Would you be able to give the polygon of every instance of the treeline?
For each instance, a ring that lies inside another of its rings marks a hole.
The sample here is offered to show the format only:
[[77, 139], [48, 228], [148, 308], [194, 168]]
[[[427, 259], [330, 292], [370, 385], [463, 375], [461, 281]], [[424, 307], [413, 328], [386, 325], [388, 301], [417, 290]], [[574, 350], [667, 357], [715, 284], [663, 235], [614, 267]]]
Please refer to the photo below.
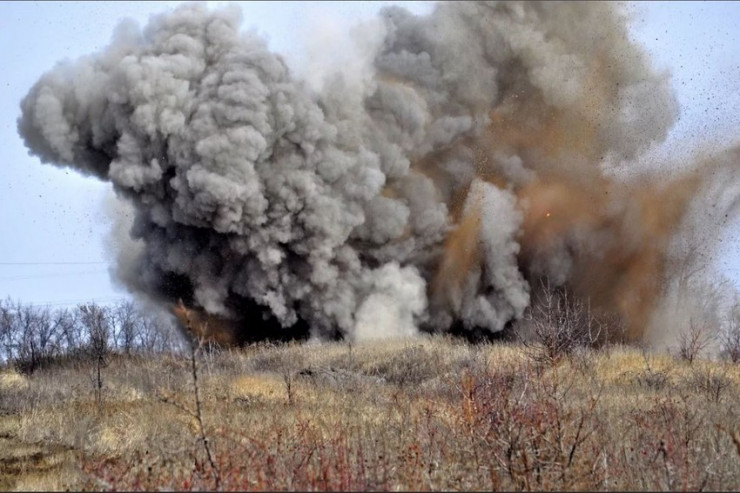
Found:
[[55, 361], [72, 358], [98, 358], [113, 353], [129, 354], [140, 353], [154, 353], [174, 351], [182, 348], [183, 339], [170, 320], [163, 316], [146, 312], [133, 301], [122, 301], [113, 305], [90, 303], [80, 304], [71, 308], [51, 308], [47, 306], [37, 306], [7, 299], [0, 301], [0, 363], [15, 366], [24, 371], [29, 372]]

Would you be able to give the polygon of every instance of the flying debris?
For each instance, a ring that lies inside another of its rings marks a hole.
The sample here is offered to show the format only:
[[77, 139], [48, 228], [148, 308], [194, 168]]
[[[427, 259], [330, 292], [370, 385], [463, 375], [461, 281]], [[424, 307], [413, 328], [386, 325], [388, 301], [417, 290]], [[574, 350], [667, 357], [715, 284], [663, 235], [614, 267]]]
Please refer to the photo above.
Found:
[[[601, 2], [458, 2], [438, 4], [430, 15], [416, 16], [401, 7], [384, 7], [371, 42], [361, 43], [367, 76], [335, 71], [319, 91], [311, 90], [254, 34], [241, 32], [241, 11], [234, 6], [213, 10], [191, 3], [152, 18], [143, 29], [131, 22], [120, 23], [107, 49], [70, 62], [62, 62], [41, 77], [22, 101], [18, 129], [30, 151], [44, 161], [110, 182], [118, 197], [135, 212], [122, 215], [115, 229], [118, 278], [132, 290], [208, 326], [208, 336], [228, 343], [290, 335], [365, 339], [450, 330], [500, 332], [522, 317], [543, 277], [590, 300], [594, 309], [621, 317], [630, 340], [642, 339], [677, 264], [687, 261], [685, 244], [692, 231], [711, 223], [704, 214], [706, 191], [733, 186], [737, 149], [665, 176], [644, 176], [639, 157], [652, 144], [664, 140], [679, 113], [668, 75], [654, 71], [644, 50], [629, 40], [627, 18], [616, 4]], [[621, 163], [630, 171], [620, 178], [609, 172], [609, 163]], [[728, 197], [717, 217], [735, 205]]]

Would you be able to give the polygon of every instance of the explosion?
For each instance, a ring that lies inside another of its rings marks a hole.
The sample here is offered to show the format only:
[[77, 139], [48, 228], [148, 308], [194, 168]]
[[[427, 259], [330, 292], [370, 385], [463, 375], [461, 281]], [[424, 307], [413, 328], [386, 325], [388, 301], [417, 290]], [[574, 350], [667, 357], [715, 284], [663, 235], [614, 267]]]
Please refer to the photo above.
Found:
[[[665, 139], [679, 112], [667, 75], [654, 72], [644, 51], [629, 40], [626, 17], [617, 5], [601, 2], [439, 3], [431, 14], [417, 17], [400, 7], [383, 8], [373, 39], [366, 78], [336, 70], [320, 91], [311, 91], [260, 38], [240, 32], [241, 12], [233, 7], [213, 11], [190, 4], [152, 18], [143, 31], [134, 23], [122, 22], [105, 51], [59, 65], [41, 77], [22, 101], [18, 129], [32, 153], [44, 161], [108, 181], [121, 199], [134, 207], [134, 221], [117, 224], [132, 241], [119, 243], [117, 275], [131, 290], [170, 307], [184, 325], [208, 327], [203, 335], [230, 345], [261, 337], [304, 335], [361, 339], [453, 330], [500, 332], [522, 317], [537, 283], [544, 278], [589, 300], [595, 310], [621, 318], [629, 341], [642, 339], [678, 265], [688, 262], [686, 243], [697, 230], [717, 227], [705, 215], [711, 196], [731, 188], [738, 152], [735, 148], [663, 176], [647, 174], [640, 166], [640, 154]], [[735, 209], [734, 197], [712, 203], [714, 218]], [[623, 178], [609, 172], [609, 163], [622, 163], [629, 171]]]

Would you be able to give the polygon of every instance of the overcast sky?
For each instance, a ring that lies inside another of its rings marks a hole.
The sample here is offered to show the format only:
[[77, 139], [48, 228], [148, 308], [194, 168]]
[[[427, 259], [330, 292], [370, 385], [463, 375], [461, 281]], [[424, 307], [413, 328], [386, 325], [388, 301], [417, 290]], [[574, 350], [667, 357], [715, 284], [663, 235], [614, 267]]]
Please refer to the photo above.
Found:
[[[29, 156], [16, 130], [20, 101], [37, 79], [61, 59], [72, 59], [100, 50], [107, 44], [116, 24], [126, 16], [145, 24], [150, 14], [173, 7], [181, 2], [0, 2], [0, 58], [2, 93], [0, 107], [0, 298], [10, 297], [28, 303], [62, 306], [88, 301], [106, 302], [126, 297], [125, 290], [116, 287], [108, 272], [109, 261], [104, 246], [111, 219], [102, 211], [109, 185], [48, 165], [41, 165], [37, 158]], [[632, 25], [633, 38], [646, 47], [658, 68], [670, 71], [683, 114], [667, 142], [655, 152], [675, 155], [709, 139], [726, 144], [740, 134], [740, 3], [658, 2], [630, 5], [634, 18]], [[243, 2], [244, 27], [257, 29], [269, 42], [270, 49], [284, 55], [289, 65], [299, 72], [306, 66], [311, 44], [326, 39], [334, 40], [338, 50], [348, 38], [348, 29], [358, 21], [372, 17], [386, 2]], [[737, 240], [738, 222], [726, 232], [724, 255], [718, 262], [740, 286], [740, 244]], [[408, 9], [421, 14], [433, 8], [428, 2], [403, 2]]]

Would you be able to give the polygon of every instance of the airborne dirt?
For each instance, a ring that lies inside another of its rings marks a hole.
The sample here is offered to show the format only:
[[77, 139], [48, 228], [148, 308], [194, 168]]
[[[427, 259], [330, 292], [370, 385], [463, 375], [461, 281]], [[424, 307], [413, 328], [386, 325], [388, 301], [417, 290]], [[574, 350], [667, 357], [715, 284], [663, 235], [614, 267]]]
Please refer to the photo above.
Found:
[[366, 66], [354, 73], [330, 73], [319, 90], [309, 89], [261, 39], [240, 32], [241, 14], [235, 7], [212, 11], [201, 5], [187, 5], [153, 18], [145, 28], [122, 22], [106, 50], [57, 66], [40, 78], [23, 101], [19, 130], [30, 150], [44, 161], [109, 181], [123, 203], [114, 234], [118, 277], [132, 290], [175, 311], [179, 299], [208, 327], [207, 335], [226, 342], [304, 333], [323, 338], [340, 336], [357, 340], [452, 330], [500, 332], [522, 317], [543, 278], [590, 300], [595, 310], [621, 318], [628, 340], [641, 340], [654, 326], [676, 277], [697, 259], [697, 248], [710, 253], [722, 218], [735, 212], [737, 148], [669, 166], [668, 176], [648, 172], [640, 158], [646, 150], [665, 139], [680, 111], [667, 74], [655, 72], [644, 50], [629, 40], [627, 15], [614, 3], [440, 3], [429, 16], [415, 16], [401, 7], [386, 7], [356, 49]]

